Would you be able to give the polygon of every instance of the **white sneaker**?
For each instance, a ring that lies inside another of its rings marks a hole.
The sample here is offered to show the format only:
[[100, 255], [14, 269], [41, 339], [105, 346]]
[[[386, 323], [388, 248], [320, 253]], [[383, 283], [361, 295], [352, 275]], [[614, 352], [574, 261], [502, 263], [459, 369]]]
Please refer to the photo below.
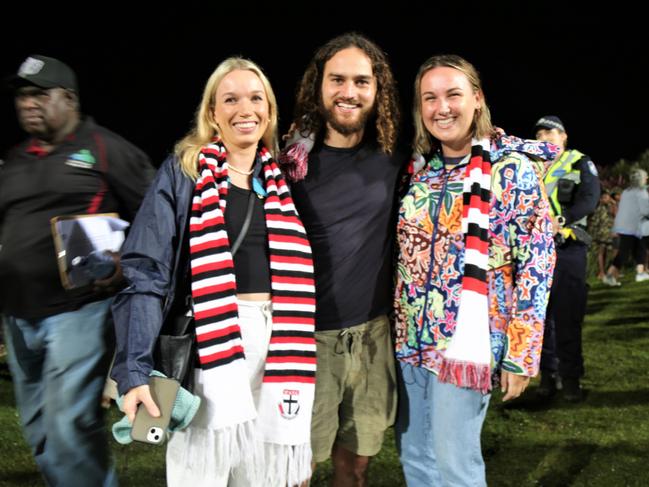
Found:
[[602, 282], [607, 285], [612, 287], [616, 287], [621, 286], [621, 284], [614, 276], [606, 274], [602, 279]]
[[637, 282], [648, 280], [649, 280], [649, 273], [645, 272], [640, 272], [642, 273], [636, 273], [635, 280]]

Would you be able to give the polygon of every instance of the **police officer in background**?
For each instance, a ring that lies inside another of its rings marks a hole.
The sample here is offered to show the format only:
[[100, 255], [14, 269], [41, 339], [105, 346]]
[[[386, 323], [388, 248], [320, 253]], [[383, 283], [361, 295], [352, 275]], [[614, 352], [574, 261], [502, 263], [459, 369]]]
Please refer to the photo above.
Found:
[[536, 122], [536, 139], [552, 143], [560, 147], [561, 151], [544, 178], [553, 218], [557, 256], [557, 260], [547, 313], [541, 364], [541, 383], [537, 393], [542, 398], [552, 397], [558, 388], [562, 388], [564, 399], [576, 403], [583, 399], [580, 380], [584, 372], [582, 350], [582, 325], [586, 310], [587, 290], [586, 278], [587, 250], [591, 240], [586, 230], [587, 217], [597, 208], [600, 192], [600, 185], [596, 167], [589, 157], [574, 149], [566, 149], [567, 133], [561, 120], [555, 116], [544, 116]]

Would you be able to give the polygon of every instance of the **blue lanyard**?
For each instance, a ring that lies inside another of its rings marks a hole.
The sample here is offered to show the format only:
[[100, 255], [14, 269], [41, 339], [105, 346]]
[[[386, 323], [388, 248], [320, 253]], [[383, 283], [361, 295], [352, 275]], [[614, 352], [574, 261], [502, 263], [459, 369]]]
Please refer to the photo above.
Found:
[[266, 197], [267, 193], [262, 182], [259, 178], [255, 176], [255, 177], [252, 178], [252, 188], [258, 195], [262, 197]]
[[[264, 198], [268, 195], [264, 187], [263, 183], [258, 177], [254, 176], [253, 175], [252, 182], [252, 190], [258, 195], [262, 198]], [[228, 177], [228, 186], [232, 185], [231, 184], [231, 181], [229, 175]]]

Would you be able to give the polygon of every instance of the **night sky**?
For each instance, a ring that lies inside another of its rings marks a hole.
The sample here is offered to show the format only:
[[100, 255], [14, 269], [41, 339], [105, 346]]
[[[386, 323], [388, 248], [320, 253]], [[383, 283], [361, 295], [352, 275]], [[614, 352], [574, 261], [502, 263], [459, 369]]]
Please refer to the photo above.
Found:
[[[591, 156], [597, 164], [608, 165], [621, 158], [634, 159], [649, 146], [649, 83], [646, 78], [649, 65], [649, 26], [643, 16], [618, 1], [595, 9], [590, 2], [583, 7], [566, 6], [570, 2], [484, 2], [477, 7], [462, 2], [392, 2], [392, 8], [356, 8], [354, 2], [310, 3], [308, 16], [304, 7], [286, 7], [284, 3], [223, 8], [222, 2], [202, 2], [200, 9], [191, 2], [179, 2], [167, 8], [156, 2], [154, 11], [138, 12], [109, 3], [94, 3], [93, 13], [65, 12], [64, 3], [38, 7], [32, 5], [21, 14], [2, 12], [5, 26], [0, 34], [1, 55], [0, 76], [12, 75], [29, 53], [57, 57], [70, 65], [78, 74], [83, 112], [143, 148], [157, 166], [189, 127], [206, 79], [220, 61], [230, 55], [243, 55], [259, 63], [270, 79], [280, 103], [280, 129], [285, 130], [290, 123], [297, 83], [315, 49], [332, 37], [352, 29], [368, 35], [388, 53], [399, 86], [403, 113], [403, 141], [409, 144], [411, 135], [412, 84], [419, 65], [432, 54], [455, 53], [465, 57], [479, 69], [494, 123], [514, 135], [533, 138], [533, 124], [541, 115], [557, 114], [567, 127], [569, 145]], [[11, 93], [4, 90], [1, 97], [2, 123], [0, 146], [2, 152], [25, 137], [16, 124]], [[10, 34], [7, 27], [13, 18], [20, 35]], [[96, 9], [112, 8], [102, 13]]]

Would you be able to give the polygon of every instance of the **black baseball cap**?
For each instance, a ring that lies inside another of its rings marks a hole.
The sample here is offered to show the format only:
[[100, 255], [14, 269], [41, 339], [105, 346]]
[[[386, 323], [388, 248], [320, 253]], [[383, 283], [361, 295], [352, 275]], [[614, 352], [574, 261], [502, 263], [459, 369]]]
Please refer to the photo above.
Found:
[[15, 89], [24, 86], [32, 85], [47, 89], [59, 87], [77, 92], [78, 91], [76, 75], [70, 67], [61, 61], [50, 57], [39, 55], [30, 55], [21, 65], [17, 73], [8, 80], [11, 87]]
[[559, 117], [552, 115], [548, 115], [541, 118], [536, 122], [535, 127], [536, 130], [541, 129], [553, 129], [555, 128], [562, 132], [566, 132], [563, 124]]

